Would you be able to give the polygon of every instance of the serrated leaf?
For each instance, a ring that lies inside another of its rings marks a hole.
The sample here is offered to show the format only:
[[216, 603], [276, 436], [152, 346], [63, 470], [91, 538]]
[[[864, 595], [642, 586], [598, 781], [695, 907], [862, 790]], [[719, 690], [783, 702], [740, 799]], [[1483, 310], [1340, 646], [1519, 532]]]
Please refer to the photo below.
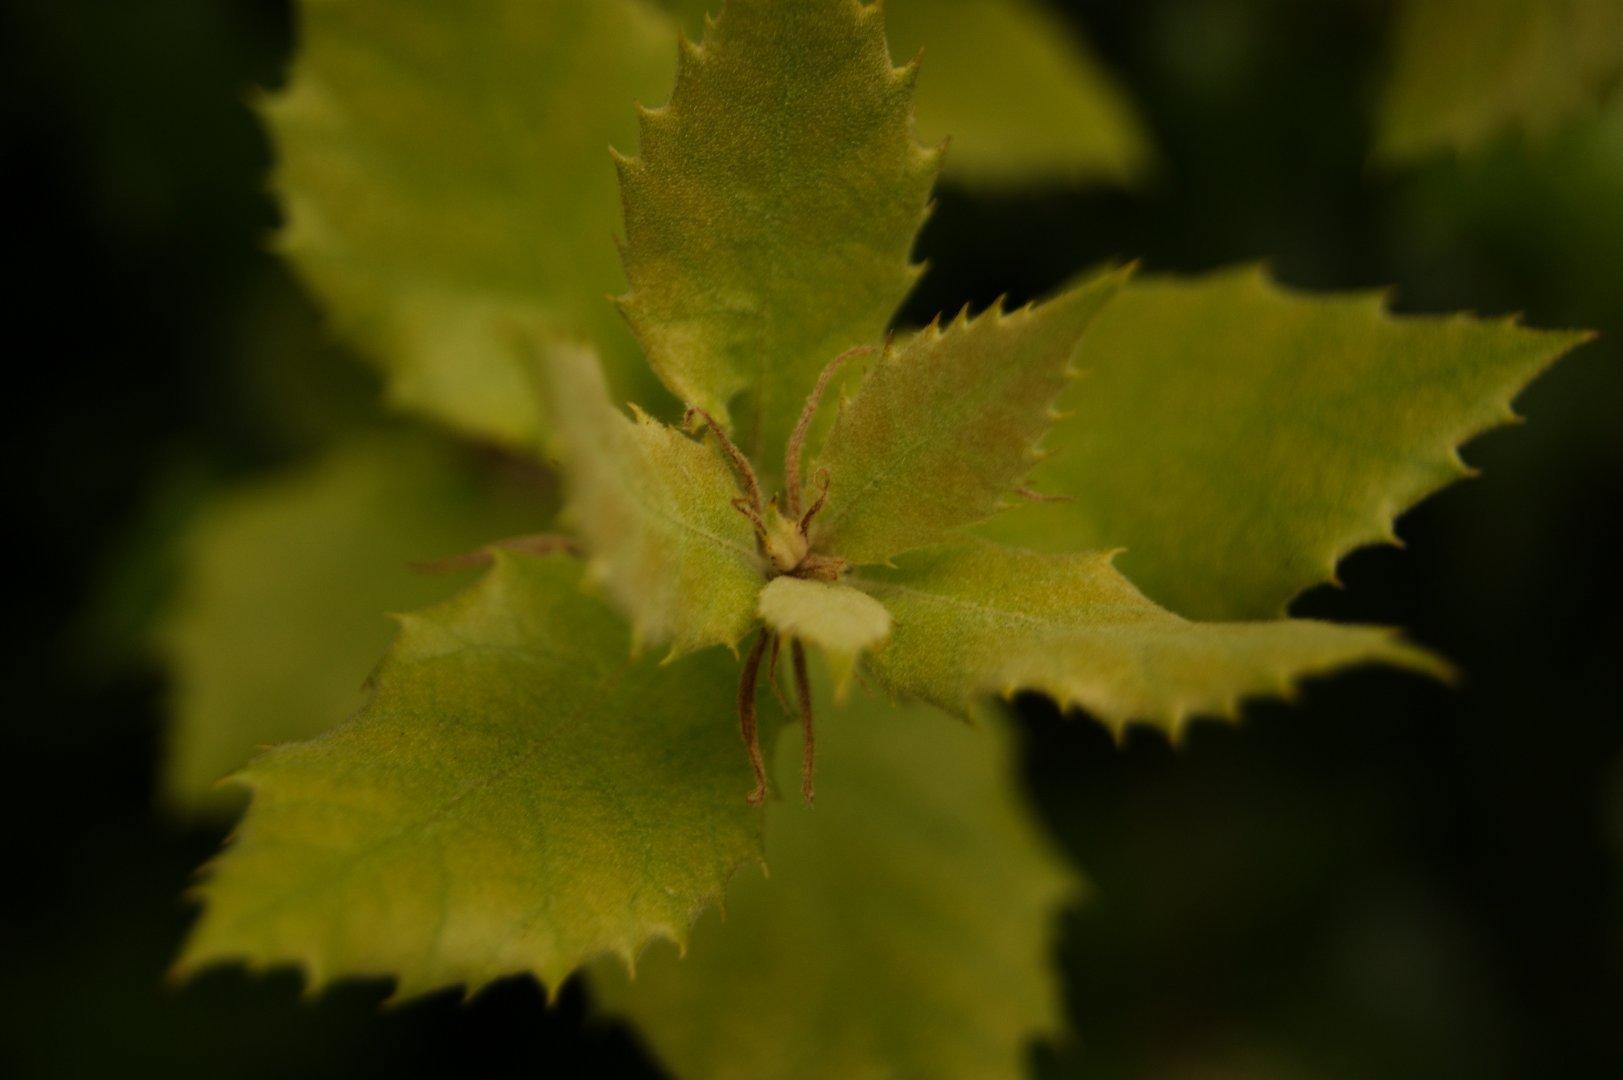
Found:
[[[1027, 0], [885, 0], [883, 7], [891, 56], [906, 59], [923, 51], [924, 59], [916, 96], [919, 127], [927, 143], [952, 142], [944, 163], [947, 177], [982, 186], [1051, 181], [1128, 181], [1141, 174], [1150, 156], [1147, 137], [1124, 94], [1087, 44], [1041, 5]], [[720, 11], [723, 0], [668, 0], [692, 37], [702, 33], [702, 15]]]
[[851, 582], [884, 602], [896, 619], [892, 640], [866, 664], [878, 682], [891, 691], [968, 715], [977, 700], [1029, 690], [1047, 694], [1063, 707], [1081, 706], [1117, 731], [1133, 720], [1151, 723], [1177, 735], [1186, 721], [1197, 716], [1236, 717], [1243, 698], [1260, 695], [1289, 696], [1297, 680], [1357, 664], [1385, 663], [1444, 677], [1448, 666], [1385, 629], [1296, 620], [1247, 623], [1193, 623], [1154, 605], [1113, 568], [1113, 552], [1049, 555], [972, 541], [915, 552], [894, 569], [874, 568]]
[[825, 654], [839, 696], [843, 696], [858, 656], [880, 645], [891, 632], [891, 616], [882, 604], [860, 591], [841, 584], [781, 576], [773, 579], [761, 592], [757, 611], [766, 625], [784, 635], [817, 647]]
[[216, 813], [240, 806], [240, 791], [218, 784], [265, 745], [313, 736], [345, 719], [364, 702], [363, 683], [393, 634], [386, 612], [405, 610], [448, 596], [461, 579], [418, 574], [407, 563], [459, 553], [498, 538], [534, 531], [546, 522], [555, 501], [544, 488], [501, 483], [477, 468], [468, 456], [437, 440], [399, 433], [360, 435], [314, 462], [225, 494], [195, 521], [182, 540], [179, 591], [155, 636], [172, 678], [172, 716], [162, 784], [168, 801], [188, 812]]
[[977, 185], [1086, 180], [1131, 181], [1143, 172], [1150, 158], [1148, 140], [1125, 95], [1085, 42], [1044, 5], [1026, 0], [887, 0], [884, 6], [893, 54], [904, 58], [924, 49], [917, 98], [918, 125], [925, 140], [952, 139], [945, 164], [947, 176]]
[[455, 4], [390, 0], [304, 0], [300, 6], [299, 47], [289, 88], [265, 106], [279, 161], [274, 180], [289, 219], [280, 244], [328, 307], [337, 328], [387, 372], [392, 400], [474, 434], [517, 445], [533, 441], [537, 421], [525, 374], [514, 367], [503, 333], [508, 323], [544, 324], [562, 335], [592, 341], [607, 358], [617, 392], [655, 406], [656, 387], [607, 295], [623, 287], [611, 240], [620, 216], [608, 146], [633, 135], [632, 102], [664, 93], [674, 68], [675, 30], [666, 16], [635, 0], [484, 0]]
[[1399, 9], [1392, 66], [1379, 121], [1377, 157], [1396, 162], [1443, 150], [1467, 151], [1507, 131], [1540, 136], [1598, 104], [1623, 72], [1623, 0], [1404, 0]]
[[891, 67], [879, 8], [850, 0], [731, 0], [700, 46], [684, 44], [675, 91], [667, 107], [642, 113], [640, 155], [620, 162], [626, 233], [623, 259], [632, 288], [621, 304], [655, 371], [676, 396], [730, 423], [738, 444], [760, 466], [773, 467], [817, 374], [837, 353], [878, 339], [919, 272], [908, 260], [940, 156], [917, 143], [911, 131], [911, 89], [916, 69]]
[[[607, 1007], [632, 1019], [662, 1062], [678, 1076], [700, 1078], [923, 1077], [974, 1080], [1023, 1076], [1028, 1042], [1062, 1030], [1059, 990], [1048, 953], [1058, 908], [1077, 893], [1076, 879], [1045, 844], [1020, 796], [1008, 731], [1000, 716], [976, 727], [954, 724], [926, 707], [893, 708], [861, 695], [821, 719], [818, 808], [780, 802], [767, 808], [767, 843], [773, 859], [770, 879], [745, 871], [729, 888], [725, 919], [703, 919], [686, 957], [656, 946], [640, 960], [634, 980], [601, 965], [592, 971], [594, 987]], [[784, 738], [776, 758], [780, 777], [798, 777], [799, 745]]]
[[720, 452], [638, 412], [630, 419], [610, 404], [598, 361], [582, 347], [531, 340], [524, 346], [538, 375], [552, 450], [561, 463], [568, 518], [586, 543], [591, 581], [603, 587], [631, 621], [637, 646], [671, 641], [673, 655], [715, 644], [731, 646], [754, 624], [756, 599], [764, 580], [753, 528], [731, 505], [740, 492]]
[[1018, 545], [1053, 550], [1125, 547], [1120, 568], [1150, 597], [1185, 616], [1204, 619], [1273, 618], [1298, 592], [1334, 578], [1337, 561], [1357, 546], [1394, 541], [1393, 519], [1427, 495], [1469, 474], [1456, 449], [1480, 432], [1513, 420], [1512, 399], [1540, 371], [1586, 338], [1583, 333], [1530, 331], [1507, 319], [1391, 316], [1380, 294], [1306, 295], [1279, 288], [1260, 270], [1247, 266], [1193, 279], [1141, 279], [1126, 287], [1092, 325], [1084, 343], [1083, 375], [1060, 400], [1068, 415], [1050, 434], [1054, 455], [1032, 473], [1032, 487], [1071, 500], [1017, 508], [985, 526], [987, 536]]
[[829, 481], [827, 506], [816, 519], [811, 536], [814, 548], [858, 564], [882, 562], [900, 552], [938, 542], [949, 531], [984, 520], [999, 509], [1038, 460], [1038, 442], [1054, 421], [1053, 405], [1071, 375], [1071, 362], [1085, 330], [1126, 278], [1127, 271], [1117, 271], [1077, 287], [1041, 305], [1006, 314], [996, 308], [970, 321], [966, 311], [943, 332], [936, 324], [892, 347], [869, 369], [851, 399], [842, 403], [819, 462]]
[[401, 997], [459, 984], [471, 990], [502, 976], [529, 972], [551, 989], [585, 960], [607, 953], [629, 958], [652, 937], [684, 942], [695, 915], [719, 896], [734, 868], [761, 858], [761, 818], [740, 798], [748, 773], [729, 724], [736, 675], [727, 654], [717, 652], [671, 664], [631, 660], [624, 621], [580, 589], [580, 568], [569, 559], [503, 555], [480, 584], [441, 606], [402, 619], [401, 635], [378, 671], [372, 700], [354, 720], [310, 742], [279, 747], [256, 759], [239, 777], [254, 793], [241, 827], [199, 886], [204, 908], [179, 962], [182, 973], [217, 962], [300, 966], [311, 988], [347, 976], [393, 976]]

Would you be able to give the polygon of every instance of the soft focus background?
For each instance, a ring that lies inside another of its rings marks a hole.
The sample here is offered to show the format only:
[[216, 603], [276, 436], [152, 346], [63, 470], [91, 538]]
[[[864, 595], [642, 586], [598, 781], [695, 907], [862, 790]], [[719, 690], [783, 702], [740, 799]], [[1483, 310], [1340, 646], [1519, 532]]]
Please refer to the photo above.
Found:
[[[1529, 424], [1482, 438], [1466, 454], [1486, 475], [1429, 501], [1399, 525], [1408, 549], [1360, 552], [1343, 566], [1345, 590], [1310, 593], [1296, 612], [1402, 624], [1469, 673], [1458, 693], [1378, 671], [1314, 687], [1298, 707], [1254, 707], [1242, 729], [1202, 724], [1180, 752], [1146, 732], [1117, 749], [1101, 727], [1026, 701], [1028, 773], [1044, 819], [1094, 882], [1093, 900], [1066, 920], [1061, 948], [1075, 1044], [1033, 1051], [1038, 1075], [1124, 1077], [1459, 1077], [1623, 1075], [1623, 722], [1619, 718], [1623, 424], [1623, 102], [1545, 134], [1400, 167], [1371, 165], [1372, 124], [1392, 29], [1390, 5], [1370, 0], [1080, 0], [1063, 7], [1135, 98], [1158, 149], [1153, 175], [1131, 190], [1053, 188], [1012, 196], [946, 189], [921, 245], [933, 267], [907, 318], [1008, 292], [1023, 300], [1108, 257], [1142, 257], [1150, 269], [1190, 271], [1266, 258], [1284, 282], [1308, 288], [1392, 287], [1400, 311], [1522, 311], [1531, 325], [1602, 330], [1521, 399]], [[264, 246], [278, 212], [263, 186], [270, 150], [248, 103], [283, 77], [294, 42], [286, 0], [37, 1], [8, 4], [0, 18], [4, 175], [11, 181], [8, 470], [14, 535], [3, 769], [8, 885], [0, 896], [0, 1074], [217, 1076], [637, 1073], [653, 1067], [622, 1028], [593, 1020], [576, 985], [549, 1012], [532, 983], [516, 979], [464, 1005], [447, 996], [380, 1013], [383, 985], [355, 984], [304, 1002], [295, 977], [216, 972], [182, 988], [165, 985], [164, 971], [190, 916], [180, 894], [221, 835], [170, 816], [156, 795], [166, 697], [165, 674], [144, 643], [174, 581], [176, 535], [197, 506], [235, 479], [305, 457], [374, 397], [370, 374], [322, 336], [314, 306]]]

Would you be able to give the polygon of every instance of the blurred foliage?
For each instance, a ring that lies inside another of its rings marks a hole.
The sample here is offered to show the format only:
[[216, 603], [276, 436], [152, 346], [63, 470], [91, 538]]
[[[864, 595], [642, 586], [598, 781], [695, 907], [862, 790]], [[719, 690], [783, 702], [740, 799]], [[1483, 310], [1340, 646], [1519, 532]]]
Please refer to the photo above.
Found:
[[[1367, 674], [1293, 708], [1255, 707], [1240, 729], [1198, 728], [1180, 752], [1141, 734], [1118, 749], [1100, 726], [1024, 702], [1023, 757], [1048, 826], [1095, 883], [1093, 900], [1068, 921], [1061, 950], [1075, 1043], [1038, 1051], [1041, 1076], [1483, 1077], [1617, 1074], [1623, 1067], [1614, 1021], [1623, 1005], [1623, 864], [1618, 819], [1623, 733], [1615, 719], [1619, 525], [1608, 512], [1623, 496], [1623, 118], [1616, 109], [1576, 118], [1541, 140], [1500, 140], [1471, 155], [1371, 174], [1396, 7], [1364, 0], [1083, 0], [1050, 6], [1119, 73], [1159, 151], [1154, 181], [1137, 191], [946, 192], [920, 249], [933, 265], [908, 315], [1008, 293], [1027, 299], [1110, 257], [1144, 255], [1152, 269], [1190, 271], [1261, 257], [1296, 288], [1395, 287], [1400, 310], [1524, 311], [1530, 326], [1595, 326], [1603, 335], [1524, 395], [1528, 426], [1483, 438], [1465, 451], [1485, 477], [1430, 501], [1398, 523], [1408, 550], [1358, 553], [1341, 568], [1346, 591], [1310, 593], [1292, 611], [1404, 624], [1470, 673], [1458, 695], [1390, 674]], [[277, 214], [264, 188], [269, 153], [247, 98], [280, 82], [293, 35], [282, 0], [138, 0], [116, 5], [22, 3], [1, 14], [5, 168], [21, 189], [19, 330], [24, 417], [10, 432], [23, 506], [18, 538], [32, 557], [12, 618], [31, 631], [9, 658], [19, 675], [6, 753], [14, 880], [0, 908], [6, 943], [0, 1065], [9, 1074], [342, 1075], [590, 1071], [630, 1076], [653, 1067], [618, 1026], [586, 1023], [578, 985], [551, 1011], [531, 983], [503, 983], [466, 1007], [444, 998], [378, 1014], [379, 985], [346, 986], [305, 1004], [290, 975], [261, 982], [223, 972], [176, 991], [160, 980], [189, 915], [174, 897], [218, 836], [180, 826], [155, 806], [164, 680], [148, 665], [101, 662], [164, 595], [174, 536], [210, 489], [311, 454], [372, 409], [375, 387], [324, 335], [315, 307], [263, 247]], [[136, 599], [90, 603], [109, 579]]]

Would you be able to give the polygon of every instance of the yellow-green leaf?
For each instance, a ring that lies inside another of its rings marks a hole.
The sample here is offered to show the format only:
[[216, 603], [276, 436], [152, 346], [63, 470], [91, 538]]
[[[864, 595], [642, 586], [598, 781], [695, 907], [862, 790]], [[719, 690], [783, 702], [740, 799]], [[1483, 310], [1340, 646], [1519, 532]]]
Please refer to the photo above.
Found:
[[907, 58], [924, 49], [917, 96], [918, 128], [927, 141], [951, 138], [945, 165], [947, 177], [977, 184], [1015, 184], [1042, 181], [1131, 181], [1144, 170], [1150, 157], [1148, 141], [1124, 94], [1084, 41], [1044, 4], [1029, 0], [886, 0], [885, 9], [893, 55]]
[[1063, 707], [1080, 706], [1117, 730], [1134, 721], [1152, 723], [1177, 735], [1186, 721], [1197, 716], [1236, 717], [1243, 698], [1260, 695], [1289, 696], [1297, 680], [1358, 664], [1387, 663], [1434, 675], [1447, 674], [1444, 664], [1385, 629], [1299, 620], [1246, 623], [1192, 623], [1153, 604], [1114, 569], [1112, 552], [1048, 555], [974, 541], [915, 552], [894, 569], [875, 568], [852, 582], [883, 601], [896, 619], [891, 642], [868, 660], [868, 668], [886, 689], [967, 715], [978, 699], [1030, 690], [1047, 694]]
[[[821, 719], [818, 808], [780, 802], [767, 807], [767, 845], [773, 860], [769, 879], [745, 870], [729, 889], [724, 919], [703, 919], [685, 957], [657, 946], [640, 960], [634, 980], [602, 965], [592, 970], [594, 985], [609, 1009], [632, 1018], [660, 1060], [678, 1076], [705, 1080], [876, 1077], [989, 1080], [1024, 1076], [1029, 1042], [1061, 1032], [1060, 996], [1049, 953], [1058, 908], [1077, 893], [1077, 880], [1044, 843], [1020, 795], [1006, 726], [998, 716], [977, 727], [949, 723], [928, 707], [891, 708], [860, 695]], [[799, 746], [785, 738], [778, 747], [779, 776], [798, 777]]]
[[1006, 314], [996, 308], [971, 321], [966, 311], [944, 331], [934, 325], [887, 349], [839, 411], [818, 464], [828, 472], [829, 501], [812, 528], [813, 547], [857, 564], [881, 562], [897, 553], [939, 541], [948, 531], [984, 520], [1002, 507], [1039, 458], [1037, 444], [1054, 420], [1053, 405], [1072, 373], [1071, 362], [1086, 328], [1123, 282], [1127, 271], [1118, 271], [1079, 286], [1043, 304]]
[[543, 323], [559, 334], [591, 340], [607, 357], [615, 390], [653, 407], [656, 387], [607, 295], [623, 287], [611, 240], [620, 215], [608, 145], [633, 137], [633, 101], [664, 94], [674, 68], [675, 30], [667, 16], [636, 0], [304, 0], [299, 6], [299, 46], [289, 88], [265, 107], [279, 159], [275, 179], [288, 219], [281, 245], [327, 306], [339, 331], [384, 368], [393, 401], [478, 435], [516, 444], [533, 440], [536, 424], [533, 396], [504, 343], [509, 322]]
[[390, 640], [392, 627], [387, 615], [446, 597], [461, 579], [415, 573], [407, 563], [453, 555], [499, 538], [537, 530], [550, 516], [555, 500], [544, 487], [501, 483], [455, 447], [424, 437], [392, 433], [360, 436], [317, 461], [226, 494], [201, 515], [183, 540], [178, 594], [158, 631], [158, 643], [168, 662], [172, 681], [172, 716], [163, 781], [167, 799], [188, 812], [218, 812], [240, 806], [240, 791], [218, 784], [266, 744], [308, 738], [344, 720], [364, 702], [363, 683]]
[[538, 374], [552, 450], [560, 460], [566, 495], [565, 515], [586, 543], [590, 581], [602, 586], [632, 622], [636, 646], [671, 641], [673, 655], [714, 644], [733, 645], [754, 623], [756, 598], [764, 579], [752, 525], [731, 506], [740, 493], [720, 452], [638, 412], [630, 419], [610, 404], [597, 360], [584, 348], [532, 339], [524, 345]]
[[1019, 507], [986, 525], [988, 535], [1015, 544], [1052, 550], [1125, 547], [1121, 570], [1153, 599], [1187, 617], [1207, 619], [1273, 618], [1303, 589], [1333, 579], [1337, 562], [1355, 547], [1394, 540], [1393, 519], [1425, 496], [1469, 474], [1456, 448], [1484, 430], [1513, 420], [1512, 399], [1541, 370], [1586, 338], [1583, 333], [1529, 331], [1509, 319], [1391, 316], [1379, 294], [1308, 295], [1281, 289], [1257, 268], [1239, 268], [1196, 279], [1139, 279], [1123, 290], [1092, 325], [1084, 342], [1083, 374], [1060, 400], [1068, 415], [1050, 434], [1054, 455], [1032, 474], [1032, 487], [1071, 501]]
[[1377, 156], [1394, 162], [1444, 150], [1466, 151], [1509, 131], [1538, 137], [1597, 105], [1623, 74], [1623, 0], [1403, 0], [1399, 8], [1390, 74], [1379, 122]]
[[675, 92], [666, 107], [642, 112], [640, 155], [620, 161], [626, 232], [625, 265], [632, 287], [622, 306], [655, 371], [678, 397], [729, 422], [741, 447], [760, 465], [773, 466], [818, 372], [841, 351], [877, 339], [918, 274], [908, 256], [940, 158], [913, 139], [911, 95], [915, 69], [891, 66], [879, 7], [854, 0], [731, 0], [700, 45], [684, 44]]
[[841, 584], [781, 576], [772, 580], [761, 592], [757, 611], [766, 625], [780, 633], [820, 648], [825, 654], [839, 694], [844, 693], [858, 656], [880, 645], [891, 632], [891, 616], [884, 606], [863, 592]]
[[345, 976], [393, 976], [401, 997], [459, 984], [471, 990], [502, 976], [530, 972], [552, 989], [578, 965], [604, 953], [629, 958], [653, 937], [685, 942], [694, 917], [720, 895], [735, 867], [761, 859], [761, 818], [741, 797], [748, 771], [729, 723], [736, 678], [729, 656], [718, 651], [672, 664], [630, 660], [624, 621], [580, 590], [580, 569], [570, 559], [501, 555], [483, 582], [439, 607], [402, 618], [401, 634], [376, 675], [372, 700], [354, 720], [312, 741], [277, 748], [256, 759], [239, 777], [253, 792], [249, 813], [200, 886], [204, 909], [179, 962], [182, 972], [217, 962], [300, 966], [312, 988]]

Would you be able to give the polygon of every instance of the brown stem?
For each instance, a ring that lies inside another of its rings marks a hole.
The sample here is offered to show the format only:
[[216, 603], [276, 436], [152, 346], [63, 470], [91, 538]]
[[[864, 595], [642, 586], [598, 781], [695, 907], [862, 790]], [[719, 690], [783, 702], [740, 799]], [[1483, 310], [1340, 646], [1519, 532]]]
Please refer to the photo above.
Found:
[[775, 696], [786, 715], [791, 714], [795, 712], [783, 690], [778, 677], [778, 671], [781, 641], [781, 635], [774, 633], [771, 638], [771, 645], [767, 663], [769, 682]]
[[817, 479], [820, 487], [819, 494], [816, 500], [800, 519], [798, 527], [802, 536], [808, 535], [809, 526], [824, 506], [828, 496], [830, 480], [829, 472], [826, 468], [818, 470]]
[[758, 515], [764, 512], [759, 483], [755, 472], [747, 458], [731, 440], [711, 415], [704, 409], [694, 406], [687, 410], [685, 421], [690, 423], [694, 415], [701, 417], [722, 448], [744, 488], [749, 504]]
[[756, 778], [756, 786], [748, 797], [749, 805], [760, 806], [765, 798], [767, 787], [766, 771], [758, 738], [756, 705], [755, 701], [759, 670], [770, 632], [763, 628], [746, 658], [741, 675], [738, 698], [741, 732], [749, 760]]
[[811, 423], [829, 383], [845, 362], [856, 356], [869, 354], [875, 351], [874, 346], [859, 346], [842, 353], [825, 366], [806, 401], [786, 448], [785, 473], [787, 508], [791, 517], [801, 514], [800, 468], [804, 442]]
[[541, 555], [561, 553], [577, 556], [581, 554], [580, 546], [573, 538], [556, 534], [537, 534], [508, 538], [494, 541], [476, 550], [438, 559], [409, 563], [410, 570], [428, 574], [444, 574], [462, 570], [487, 567], [493, 564], [495, 551], [502, 550]]
[[803, 736], [802, 788], [803, 799], [808, 806], [814, 803], [815, 744], [812, 700], [805, 652], [801, 643], [797, 638], [791, 641], [791, 654], [797, 695], [799, 699]]

